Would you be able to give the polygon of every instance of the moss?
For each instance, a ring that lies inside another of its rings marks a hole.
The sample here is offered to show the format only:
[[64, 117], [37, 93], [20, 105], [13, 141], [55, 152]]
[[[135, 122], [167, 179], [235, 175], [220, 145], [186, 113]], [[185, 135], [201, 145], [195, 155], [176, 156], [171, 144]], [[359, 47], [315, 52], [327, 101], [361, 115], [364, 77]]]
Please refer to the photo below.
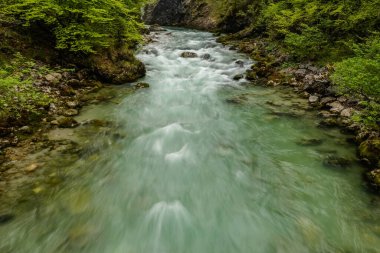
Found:
[[365, 159], [370, 163], [374, 165], [379, 165], [380, 153], [380, 139], [371, 139], [361, 143], [359, 147], [359, 153], [361, 158]]

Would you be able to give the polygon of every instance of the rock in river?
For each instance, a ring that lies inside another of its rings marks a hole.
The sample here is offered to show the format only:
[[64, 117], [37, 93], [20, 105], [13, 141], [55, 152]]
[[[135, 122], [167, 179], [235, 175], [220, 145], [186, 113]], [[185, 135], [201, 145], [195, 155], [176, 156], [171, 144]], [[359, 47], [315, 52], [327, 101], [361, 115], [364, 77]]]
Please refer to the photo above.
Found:
[[179, 55], [183, 58], [195, 58], [199, 56], [195, 53], [193, 52], [184, 52]]

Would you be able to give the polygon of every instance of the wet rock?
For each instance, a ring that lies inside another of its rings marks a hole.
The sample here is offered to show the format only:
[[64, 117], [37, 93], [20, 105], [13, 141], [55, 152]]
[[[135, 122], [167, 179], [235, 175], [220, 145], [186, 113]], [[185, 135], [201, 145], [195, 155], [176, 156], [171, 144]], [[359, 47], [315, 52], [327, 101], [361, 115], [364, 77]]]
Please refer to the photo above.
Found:
[[324, 111], [320, 111], [318, 114], [318, 115], [323, 117], [324, 118], [336, 117], [335, 116], [335, 114], [334, 114], [329, 111], [328, 111], [322, 110]]
[[7, 223], [13, 220], [16, 217], [12, 214], [9, 213], [5, 214], [0, 214], [0, 225], [6, 224]]
[[351, 161], [349, 159], [335, 155], [330, 155], [326, 157], [324, 161], [324, 165], [328, 167], [341, 168], [347, 168], [351, 163]]
[[330, 110], [331, 112], [340, 113], [344, 108], [344, 106], [339, 102], [336, 101], [334, 102], [326, 104], [331, 108]]
[[235, 97], [227, 99], [226, 98], [226, 102], [232, 104], [242, 104], [247, 101], [247, 100], [246, 96], [242, 95], [240, 95]]
[[199, 56], [195, 53], [193, 52], [184, 52], [179, 55], [183, 58], [195, 58]]
[[314, 95], [311, 95], [309, 98], [309, 102], [312, 104], [314, 104], [318, 102], [319, 101], [319, 97]]
[[366, 172], [366, 177], [367, 183], [371, 191], [373, 191], [378, 194], [380, 194], [380, 169], [376, 169], [376, 170], [371, 171], [367, 173]]
[[240, 67], [243, 68], [244, 66], [244, 62], [240, 60], [238, 60], [234, 63], [236, 64]]
[[71, 108], [75, 108], [78, 107], [79, 103], [78, 101], [68, 101], [67, 100], [66, 105]]
[[335, 118], [327, 118], [319, 122], [318, 126], [323, 127], [335, 127], [339, 125], [339, 123], [337, 119]]
[[75, 119], [68, 117], [62, 116], [60, 116], [51, 122], [52, 125], [57, 125], [58, 127], [65, 128], [71, 128], [75, 127], [79, 125], [77, 121]]
[[322, 144], [323, 142], [323, 140], [319, 139], [313, 139], [315, 138], [309, 139], [303, 138], [305, 139], [301, 139], [301, 140], [297, 142], [296, 141], [297, 145], [304, 146], [318, 146]]
[[78, 110], [74, 109], [69, 109], [65, 111], [64, 114], [66, 116], [75, 116], [79, 114]]
[[244, 75], [242, 74], [238, 74], [234, 76], [233, 79], [234, 80], [238, 81], [239, 80], [243, 79], [244, 77]]
[[211, 58], [211, 55], [207, 53], [205, 55], [204, 53], [201, 57], [201, 59], [208, 60], [212, 59]]
[[367, 140], [361, 143], [359, 147], [359, 154], [361, 158], [366, 160], [369, 164], [372, 164], [376, 166], [380, 165], [379, 163], [380, 155], [380, 139], [369, 139], [371, 140]]
[[154, 48], [149, 48], [151, 49], [145, 49], [143, 52], [149, 55], [150, 54], [154, 54], [152, 55], [158, 56], [159, 54], [158, 50]]
[[148, 88], [151, 86], [147, 83], [143, 82], [140, 82], [136, 84], [132, 87], [137, 90], [138, 89], [143, 89]]
[[337, 98], [331, 97], [323, 97], [320, 102], [321, 105], [325, 105], [329, 103], [331, 103], [337, 100], [335, 99]]
[[347, 109], [343, 109], [340, 114], [342, 117], [348, 117], [348, 118], [352, 117], [355, 111], [353, 108], [345, 108]]

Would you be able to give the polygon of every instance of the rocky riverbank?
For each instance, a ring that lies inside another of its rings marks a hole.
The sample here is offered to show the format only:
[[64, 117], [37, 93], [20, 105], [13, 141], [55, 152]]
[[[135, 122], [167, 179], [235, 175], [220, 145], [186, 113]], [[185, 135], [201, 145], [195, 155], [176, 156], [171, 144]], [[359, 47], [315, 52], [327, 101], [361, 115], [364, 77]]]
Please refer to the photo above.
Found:
[[[10, 121], [11, 115], [2, 121], [0, 129], [0, 197], [2, 201], [0, 208], [0, 224], [11, 220], [15, 215], [13, 208], [20, 205], [28, 208], [29, 204], [65, 181], [65, 173], [61, 170], [81, 157], [98, 151], [89, 146], [93, 137], [100, 133], [110, 137], [109, 143], [104, 143], [103, 147], [110, 145], [118, 140], [118, 125], [96, 117], [82, 120], [77, 119], [81, 109], [86, 106], [112, 101], [119, 96], [124, 96], [138, 89], [146, 88], [150, 85], [144, 83], [130, 84], [120, 88], [103, 83], [103, 78], [93, 69], [83, 68], [76, 70], [70, 70], [57, 66], [47, 74], [41, 74], [41, 69], [53, 69], [39, 61], [28, 73], [28, 80], [32, 79], [33, 85], [40, 93], [40, 95], [48, 97], [50, 102], [48, 106], [39, 108], [39, 117], [34, 118], [21, 114], [18, 121]], [[130, 82], [145, 74], [145, 68], [140, 61], [133, 70], [124, 69], [122, 75], [114, 74], [115, 78], [128, 76]]]
[[368, 167], [368, 171], [364, 175], [369, 190], [380, 195], [380, 135], [379, 131], [355, 120], [355, 116], [359, 114], [363, 108], [360, 104], [358, 99], [342, 95], [338, 91], [329, 78], [333, 70], [333, 66], [318, 66], [310, 62], [297, 64], [293, 62], [289, 61], [289, 56], [276, 49], [268, 50], [268, 45], [265, 40], [257, 39], [237, 39], [232, 36], [220, 36], [218, 41], [227, 45], [232, 49], [248, 54], [255, 62], [250, 69], [246, 72], [245, 76], [236, 76], [235, 79], [245, 78], [255, 84], [271, 87], [282, 86], [287, 86], [292, 87], [294, 91], [307, 100], [312, 107], [319, 111], [318, 114], [320, 118], [319, 126], [324, 128], [339, 127], [343, 131], [354, 134], [355, 138], [352, 140], [358, 147], [358, 156], [363, 163]]

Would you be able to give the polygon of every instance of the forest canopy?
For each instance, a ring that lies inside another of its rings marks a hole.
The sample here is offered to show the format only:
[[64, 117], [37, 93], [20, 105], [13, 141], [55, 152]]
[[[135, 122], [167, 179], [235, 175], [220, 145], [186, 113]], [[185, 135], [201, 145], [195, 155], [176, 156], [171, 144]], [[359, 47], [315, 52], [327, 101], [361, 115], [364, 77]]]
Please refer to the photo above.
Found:
[[18, 26], [27, 27], [30, 32], [45, 32], [54, 39], [56, 48], [76, 52], [93, 53], [102, 48], [107, 48], [122, 43], [128, 43], [132, 44], [140, 39], [140, 29], [142, 25], [140, 18], [140, 10], [144, 1], [142, 0], [38, 0], [2, 0], [0, 4], [0, 22]]

